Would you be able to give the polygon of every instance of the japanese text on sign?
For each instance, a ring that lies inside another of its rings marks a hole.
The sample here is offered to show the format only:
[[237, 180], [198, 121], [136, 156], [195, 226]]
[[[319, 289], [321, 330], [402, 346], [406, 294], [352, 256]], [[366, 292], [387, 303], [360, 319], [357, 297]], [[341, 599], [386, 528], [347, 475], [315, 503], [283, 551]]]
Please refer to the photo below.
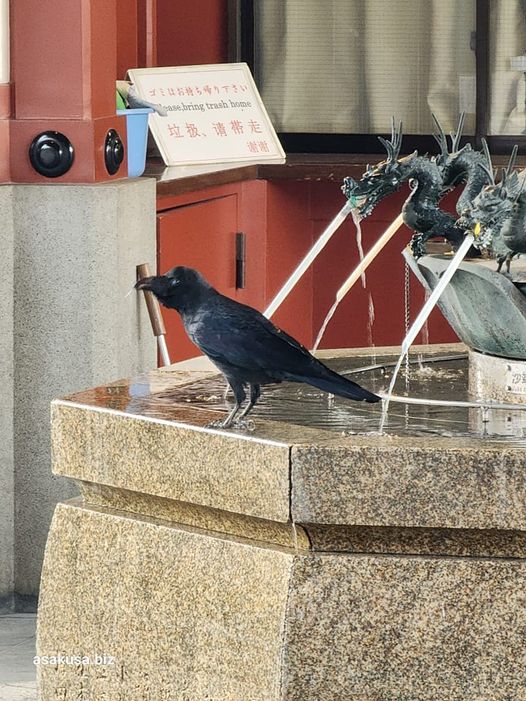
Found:
[[165, 118], [155, 114], [150, 115], [150, 126], [160, 151], [167, 165], [255, 160], [283, 160], [284, 154], [258, 93], [247, 66], [242, 64], [221, 64], [217, 66], [201, 66], [149, 69], [134, 69], [129, 73], [140, 95], [148, 101], [161, 104], [168, 114]]

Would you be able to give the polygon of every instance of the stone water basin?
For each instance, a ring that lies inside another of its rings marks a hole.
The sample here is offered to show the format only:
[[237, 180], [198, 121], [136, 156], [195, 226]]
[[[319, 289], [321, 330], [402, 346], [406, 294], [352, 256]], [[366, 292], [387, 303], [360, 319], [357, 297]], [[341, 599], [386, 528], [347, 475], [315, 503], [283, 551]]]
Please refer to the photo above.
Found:
[[[436, 701], [466, 698], [466, 688], [476, 700], [520, 698], [526, 685], [526, 475], [523, 430], [489, 436], [487, 414], [479, 426], [469, 411], [394, 405], [386, 435], [378, 435], [380, 408], [332, 399], [294, 384], [266, 390], [251, 430], [222, 431], [205, 427], [224, 413], [223, 386], [208, 369], [157, 370], [142, 378], [114, 383], [55, 401], [52, 408], [53, 472], [76, 480], [83, 496], [57, 506], [48, 541], [40, 596], [37, 654], [97, 651], [114, 656], [117, 663], [102, 672], [95, 667], [40, 666], [38, 683], [43, 701], [88, 690], [97, 698], [251, 701], [311, 701], [366, 698]], [[434, 371], [414, 369], [413, 387], [406, 388], [404, 376], [397, 390], [468, 397], [466, 360], [438, 363]], [[323, 353], [340, 370], [397, 361], [394, 348]], [[389, 374], [376, 369], [355, 378], [378, 392], [388, 386]], [[424, 355], [458, 355], [463, 346], [419, 348]]]
[[[393, 401], [390, 405], [385, 432], [390, 437], [456, 437], [499, 440], [526, 446], [526, 412], [512, 409], [486, 409], [493, 401], [509, 402], [510, 396], [487, 397], [486, 404], [480, 391], [472, 392], [472, 386], [480, 381], [470, 375], [470, 359], [468, 351], [461, 343], [441, 346], [415, 348], [411, 353], [411, 364], [402, 369], [394, 390], [394, 395], [436, 400], [479, 401], [482, 408], [417, 404], [408, 405]], [[225, 396], [225, 381], [209, 362], [194, 361], [193, 365], [204, 369], [193, 371], [165, 369], [121, 383], [115, 383], [71, 397], [96, 407], [117, 409], [126, 413], [168, 420], [186, 420], [181, 416], [196, 418], [199, 424], [225, 417], [233, 395]], [[233, 433], [242, 436], [263, 437], [269, 434], [289, 440], [301, 439], [305, 429], [328, 432], [341, 436], [362, 435], [377, 436], [380, 426], [382, 406], [350, 401], [329, 395], [306, 385], [284, 383], [264, 387], [262, 397], [252, 412], [248, 429], [236, 428]], [[389, 348], [351, 351], [322, 351], [318, 354], [333, 368], [377, 393], [386, 393], [399, 349]], [[523, 401], [525, 394], [510, 397], [517, 402]], [[479, 359], [471, 354], [471, 365]], [[179, 365], [192, 368], [191, 361]], [[477, 373], [486, 371], [484, 365]]]

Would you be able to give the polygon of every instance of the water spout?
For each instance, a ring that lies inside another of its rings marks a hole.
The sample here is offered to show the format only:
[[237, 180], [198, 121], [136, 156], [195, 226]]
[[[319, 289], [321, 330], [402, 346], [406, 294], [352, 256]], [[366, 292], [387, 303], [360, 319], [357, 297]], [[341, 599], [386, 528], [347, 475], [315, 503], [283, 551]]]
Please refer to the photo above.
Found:
[[[362, 233], [361, 224], [362, 218], [358, 209], [353, 209], [351, 213], [352, 218], [356, 229], [356, 239], [360, 262], [364, 260], [364, 252], [362, 242]], [[362, 286], [365, 290], [366, 286], [366, 279], [365, 272], [362, 272], [361, 278], [362, 282]]]
[[454, 407], [475, 408], [486, 412], [490, 410], [526, 411], [526, 405], [515, 404], [490, 400], [469, 401], [436, 399], [394, 395], [389, 396], [387, 393], [379, 393], [379, 396], [390, 401], [408, 405], [419, 405], [433, 407]]
[[403, 216], [401, 212], [397, 218], [393, 221], [367, 253], [360, 261], [351, 274], [339, 289], [336, 295], [335, 301], [328, 313], [319, 332], [312, 350], [317, 349], [329, 322], [334, 314], [341, 301], [357, 281], [388, 242], [400, 228], [403, 222]]
[[262, 314], [268, 318], [272, 317], [313, 262], [325, 246], [353, 209], [350, 202], [348, 200], [340, 211], [334, 218], [326, 228], [304, 258], [284, 284], [278, 293]]
[[402, 344], [402, 352], [407, 353], [415, 339], [441, 295], [464, 258], [474, 240], [473, 234], [466, 234], [464, 240], [452, 259], [447, 269], [441, 277], [437, 285], [430, 295], [411, 327]]
[[343, 284], [338, 291], [336, 295], [336, 300], [340, 302], [380, 252], [399, 229], [403, 223], [403, 215], [401, 212], [394, 221], [389, 226], [364, 257], [349, 277]]

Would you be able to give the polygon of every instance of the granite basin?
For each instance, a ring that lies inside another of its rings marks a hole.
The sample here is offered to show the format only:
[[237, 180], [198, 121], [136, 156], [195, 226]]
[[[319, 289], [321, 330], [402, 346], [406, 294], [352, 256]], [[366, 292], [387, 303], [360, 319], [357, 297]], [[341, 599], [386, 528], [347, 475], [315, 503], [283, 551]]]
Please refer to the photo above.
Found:
[[[526, 685], [526, 477], [523, 435], [490, 435], [466, 416], [460, 429], [447, 435], [421, 428], [436, 417], [418, 415], [414, 432], [404, 411], [383, 436], [369, 426], [379, 419], [379, 409], [370, 406], [371, 418], [354, 422], [336, 400], [302, 394], [291, 388], [263, 402], [250, 430], [224, 431], [205, 427], [225, 412], [222, 390], [210, 369], [156, 370], [147, 377], [111, 384], [52, 403], [53, 472], [76, 480], [82, 496], [57, 506], [47, 545], [39, 609], [37, 654], [84, 655], [88, 661], [75, 666], [59, 663], [38, 668], [41, 701], [83, 694], [92, 699], [218, 701], [444, 700], [520, 698]], [[339, 369], [396, 362], [395, 349], [377, 349], [374, 359], [369, 351], [326, 352]], [[417, 348], [416, 354], [460, 356], [465, 347]], [[460, 364], [451, 377], [437, 376], [438, 385], [467, 383], [467, 369]], [[390, 378], [376, 370], [359, 380], [376, 390]], [[96, 666], [89, 661], [97, 656], [109, 655], [114, 663]], [[347, 411], [359, 418], [355, 404]]]

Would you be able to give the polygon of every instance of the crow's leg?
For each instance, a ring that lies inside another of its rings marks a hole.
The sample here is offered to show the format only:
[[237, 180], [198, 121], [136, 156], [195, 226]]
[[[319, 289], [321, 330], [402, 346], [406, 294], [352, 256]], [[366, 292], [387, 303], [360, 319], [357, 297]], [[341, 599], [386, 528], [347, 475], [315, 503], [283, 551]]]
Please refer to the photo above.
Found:
[[243, 383], [230, 378], [226, 378], [235, 396], [235, 405], [225, 420], [223, 421], [214, 422], [209, 425], [221, 428], [229, 428], [232, 424], [246, 397]]
[[248, 415], [248, 414], [252, 409], [256, 403], [259, 398], [261, 393], [259, 384], [250, 384], [250, 399], [245, 408], [239, 417], [241, 419]]

